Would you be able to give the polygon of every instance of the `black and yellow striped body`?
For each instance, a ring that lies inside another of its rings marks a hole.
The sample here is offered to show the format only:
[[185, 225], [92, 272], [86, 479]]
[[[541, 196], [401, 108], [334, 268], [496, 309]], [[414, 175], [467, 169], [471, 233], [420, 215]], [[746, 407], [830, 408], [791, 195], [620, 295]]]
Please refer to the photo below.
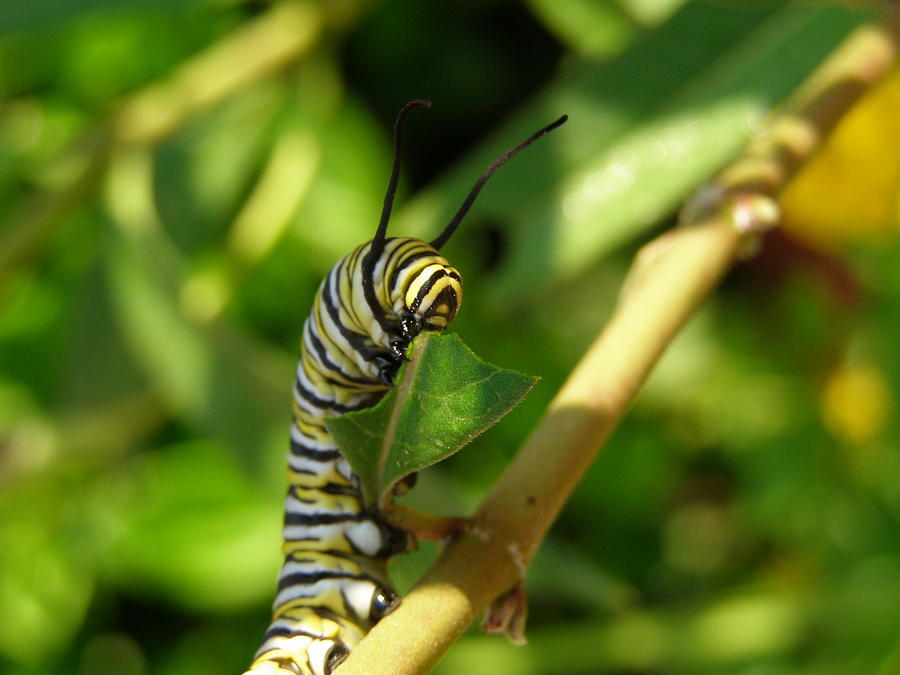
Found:
[[364, 508], [355, 476], [325, 426], [325, 419], [375, 404], [390, 387], [408, 344], [422, 330], [441, 330], [456, 315], [463, 294], [459, 275], [430, 244], [414, 238], [385, 239], [379, 256], [369, 256], [371, 242], [357, 248], [338, 261], [321, 284], [303, 330], [301, 352], [293, 388], [293, 412], [288, 459], [289, 490], [285, 500], [283, 538], [284, 564], [281, 571], [271, 624], [249, 673], [325, 675], [342, 660], [370, 628], [398, 603], [385, 575], [388, 558], [412, 546], [412, 536], [386, 523], [379, 514]]

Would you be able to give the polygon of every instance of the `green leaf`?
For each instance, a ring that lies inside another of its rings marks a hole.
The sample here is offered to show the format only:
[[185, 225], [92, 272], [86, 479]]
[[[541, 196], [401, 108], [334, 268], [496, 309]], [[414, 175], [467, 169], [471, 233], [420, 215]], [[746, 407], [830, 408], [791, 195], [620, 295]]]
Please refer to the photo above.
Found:
[[564, 43], [577, 53], [588, 56], [609, 56], [617, 53], [633, 38], [638, 28], [622, 9], [619, 2], [602, 0], [529, 0], [528, 4], [547, 29], [552, 32]]
[[259, 452], [260, 439], [280, 428], [277, 411], [289, 395], [278, 374], [285, 371], [288, 361], [267, 353], [257, 344], [225, 324], [203, 324], [184, 312], [178, 293], [187, 263], [160, 229], [149, 227], [145, 233], [124, 227], [113, 231], [107, 258], [109, 291], [117, 321], [125, 340], [153, 386], [171, 408], [252, 457]]
[[[178, 607], [207, 612], [242, 609], [269, 596], [277, 566], [278, 530], [280, 491], [263, 493], [253, 487], [254, 477], [246, 471], [243, 464], [219, 443], [204, 440], [170, 445], [136, 459], [132, 503], [127, 522], [105, 558], [107, 575], [129, 593], [161, 599]], [[196, 477], [203, 475], [208, 484], [199, 489]]]
[[400, 372], [397, 385], [374, 407], [328, 420], [327, 426], [359, 479], [367, 505], [382, 507], [392, 487], [404, 477], [448, 457], [494, 424], [520, 401], [536, 382], [537, 378], [497, 368], [480, 360], [455, 334], [441, 336], [427, 333], [414, 341], [410, 351], [410, 361]]
[[185, 0], [102, 0], [31, 0], [23, 3], [5, 3], [0, 15], [0, 34], [53, 29], [64, 26], [69, 22], [80, 20], [88, 16], [106, 12], [132, 12], [146, 8], [156, 12], [162, 11], [183, 12], [189, 3]]

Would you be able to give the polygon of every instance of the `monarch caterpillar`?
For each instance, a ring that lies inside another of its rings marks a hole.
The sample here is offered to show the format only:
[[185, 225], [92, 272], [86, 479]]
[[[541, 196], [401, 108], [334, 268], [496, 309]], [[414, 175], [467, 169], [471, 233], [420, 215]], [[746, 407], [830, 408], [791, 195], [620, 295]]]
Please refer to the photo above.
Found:
[[341, 663], [371, 627], [400, 603], [387, 581], [387, 559], [415, 544], [413, 535], [391, 524], [363, 504], [356, 477], [325, 426], [325, 419], [374, 405], [390, 387], [411, 341], [422, 330], [440, 331], [456, 316], [462, 297], [461, 275], [437, 251], [448, 241], [495, 169], [536, 139], [567, 121], [565, 115], [500, 156], [482, 173], [445, 229], [430, 243], [414, 238], [386, 238], [386, 232], [399, 176], [402, 125], [408, 112], [416, 106], [431, 107], [428, 101], [414, 100], [401, 107], [394, 124], [394, 161], [375, 237], [341, 258], [322, 281], [305, 324], [293, 388], [293, 416], [288, 457], [289, 487], [284, 506], [283, 561], [273, 608], [273, 618], [247, 675], [286, 673], [294, 675], [327, 675]]

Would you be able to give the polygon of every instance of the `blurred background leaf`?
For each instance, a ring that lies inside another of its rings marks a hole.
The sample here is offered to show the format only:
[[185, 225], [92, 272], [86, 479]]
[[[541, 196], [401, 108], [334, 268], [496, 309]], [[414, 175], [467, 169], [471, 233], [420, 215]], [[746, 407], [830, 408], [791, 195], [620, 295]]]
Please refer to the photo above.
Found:
[[[466, 281], [466, 302], [454, 327], [482, 358], [543, 378], [521, 406], [464, 452], [423, 473], [406, 502], [437, 513], [465, 513], [479, 501], [608, 315], [630, 257], [643, 240], [671, 224], [680, 201], [730, 157], [845, 34], [872, 16], [865, 3], [683, 3], [676, 0], [327, 3], [226, 0], [36, 0], [0, 6], [0, 671], [12, 673], [234, 673], [246, 665], [266, 624], [277, 570], [290, 380], [302, 323], [316, 287], [336, 258], [371, 236], [389, 173], [391, 121], [403, 101], [428, 96], [434, 109], [410, 117], [395, 234], [433, 236], [453, 212], [476, 176], [493, 157], [564, 112], [571, 122], [502, 168], [445, 251]], [[857, 106], [784, 197], [785, 228], [767, 238], [761, 255], [741, 266], [675, 342], [544, 544], [526, 580], [530, 603], [529, 645], [523, 648], [471, 633], [447, 655], [438, 673], [893, 673], [900, 598], [900, 453], [900, 357], [895, 344], [900, 325], [900, 123], [896, 72]], [[115, 113], [162, 91], [169, 97], [161, 128]], [[436, 553], [427, 545], [392, 568], [399, 589], [407, 589]], [[202, 73], [203, 93], [178, 88], [184, 73]], [[255, 63], [233, 87], [234, 64]]]

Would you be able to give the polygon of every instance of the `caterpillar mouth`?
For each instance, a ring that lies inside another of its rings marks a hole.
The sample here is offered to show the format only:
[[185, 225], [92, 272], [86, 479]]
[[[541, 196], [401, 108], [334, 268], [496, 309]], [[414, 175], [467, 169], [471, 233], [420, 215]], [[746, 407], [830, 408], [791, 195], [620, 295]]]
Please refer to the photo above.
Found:
[[422, 320], [425, 328], [432, 330], [439, 330], [444, 328], [456, 316], [459, 306], [459, 296], [455, 285], [446, 285], [431, 301], [428, 306], [422, 313]]

